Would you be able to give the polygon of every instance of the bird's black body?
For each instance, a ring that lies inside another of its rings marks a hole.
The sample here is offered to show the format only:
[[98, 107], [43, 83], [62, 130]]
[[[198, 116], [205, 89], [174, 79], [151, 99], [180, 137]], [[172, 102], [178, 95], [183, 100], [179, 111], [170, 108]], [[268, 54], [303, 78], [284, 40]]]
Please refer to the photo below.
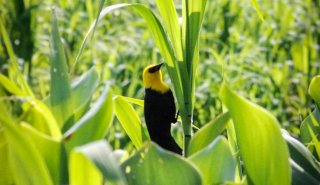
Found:
[[151, 140], [153, 141], [162, 147], [166, 149], [179, 154], [182, 155], [182, 150], [175, 141], [171, 135], [171, 123], [176, 123], [176, 111], [173, 94], [171, 90], [167, 91], [168, 92], [162, 93], [158, 92], [149, 88], [145, 90], [144, 109], [145, 119], [147, 127]]

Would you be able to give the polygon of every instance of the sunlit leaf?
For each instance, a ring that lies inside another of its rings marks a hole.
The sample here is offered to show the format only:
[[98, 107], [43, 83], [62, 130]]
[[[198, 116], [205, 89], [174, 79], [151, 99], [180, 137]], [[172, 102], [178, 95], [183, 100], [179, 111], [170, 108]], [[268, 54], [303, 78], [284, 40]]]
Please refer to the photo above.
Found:
[[8, 144], [9, 160], [10, 164], [13, 174], [15, 184], [22, 185], [32, 185], [36, 184], [49, 185], [53, 184], [49, 171], [45, 163], [44, 159], [30, 139], [24, 135], [24, 134], [8, 114], [1, 103], [0, 106], [0, 113], [1, 111], [0, 120], [1, 126], [4, 128], [5, 134]]
[[221, 133], [225, 128], [227, 123], [230, 118], [230, 116], [228, 112], [226, 112], [215, 119], [211, 122], [207, 124], [197, 132], [196, 133], [193, 137], [190, 143], [189, 148], [189, 155], [191, 155], [199, 151], [209, 145], [215, 138], [221, 134]]
[[148, 185], [146, 184], [155, 185], [196, 185], [194, 184], [201, 185], [202, 183], [201, 178], [198, 172], [190, 163], [183, 159], [179, 156], [170, 152], [166, 151], [155, 144], [151, 143], [148, 143], [130, 158], [121, 165], [122, 169], [127, 177], [128, 184], [133, 185]]
[[22, 92], [20, 88], [12, 81], [2, 74], [0, 74], [0, 83], [2, 87], [12, 94], [19, 96], [21, 96], [28, 95], [26, 93]]
[[88, 72], [81, 76], [79, 80], [72, 84], [72, 99], [73, 111], [75, 114], [75, 120], [79, 119], [77, 118], [81, 116], [82, 116], [82, 110], [87, 108], [86, 106], [91, 99], [95, 91], [99, 81], [99, 75], [97, 71], [96, 71], [94, 67], [92, 67]]
[[[309, 128], [310, 127], [313, 132], [317, 134], [318, 139], [320, 139], [320, 124], [319, 126], [320, 120], [320, 112], [318, 108], [316, 107], [312, 113], [306, 117], [301, 124], [300, 129], [301, 139], [303, 143], [307, 144], [311, 143], [312, 139]], [[317, 121], [313, 121], [312, 116], [316, 120]]]
[[236, 165], [235, 159], [234, 158], [230, 147], [227, 141], [224, 137], [220, 136], [213, 141], [207, 147], [200, 151], [189, 157], [189, 160], [195, 164], [200, 171], [202, 176], [204, 185], [219, 184], [223, 184], [227, 181], [234, 181]]
[[5, 136], [4, 129], [0, 129], [0, 161], [1, 165], [0, 176], [0, 184], [14, 184], [13, 173], [10, 166], [9, 159], [8, 143], [6, 138]]
[[308, 91], [309, 95], [314, 99], [314, 101], [320, 105], [320, 75], [313, 77], [310, 83], [310, 85]]
[[244, 164], [248, 177], [252, 183], [262, 185], [269, 185], [278, 184], [289, 185], [291, 180], [288, 148], [282, 136], [278, 122], [269, 112], [232, 92], [225, 84], [223, 84], [220, 91], [220, 96], [223, 102], [229, 110], [231, 117], [233, 120], [240, 150], [240, 154]]
[[38, 131], [28, 124], [22, 123], [21, 126], [26, 134], [31, 140], [34, 144], [38, 151], [44, 159], [44, 160], [49, 171], [54, 184], [59, 184], [60, 182], [60, 170], [61, 148], [61, 144], [59, 140], [56, 140]]
[[141, 106], [142, 107], [144, 107], [144, 100], [137, 99], [129, 97], [120, 96], [122, 99], [123, 97], [123, 100], [127, 101], [129, 103]]
[[69, 168], [71, 184], [101, 184], [105, 181], [111, 184], [117, 184], [122, 185], [126, 184], [125, 180], [119, 167], [116, 162], [115, 158], [109, 145], [104, 141], [99, 141], [92, 143], [79, 147], [75, 148], [71, 153], [71, 159]]
[[27, 99], [22, 105], [22, 107], [25, 113], [23, 121], [27, 122], [32, 125], [35, 129], [56, 139], [61, 139], [62, 135], [59, 126], [52, 113], [46, 105], [40, 101], [36, 99]]
[[114, 97], [115, 113], [122, 126], [135, 146], [136, 148], [140, 148], [142, 146], [143, 140], [143, 130], [140, 119], [139, 118], [137, 114], [131, 105], [125, 101], [122, 97], [118, 96]]
[[6, 30], [4, 26], [2, 20], [0, 23], [0, 33], [2, 37], [6, 50], [10, 59], [9, 74], [10, 79], [17, 83], [18, 84], [22, 90], [22, 92], [29, 96], [33, 97], [34, 96], [32, 91], [27, 82], [24, 78], [22, 73], [21, 73], [17, 59], [15, 55], [11, 44], [9, 35], [8, 35]]
[[67, 141], [66, 145], [69, 151], [74, 147], [82, 145], [86, 143], [104, 138], [111, 123], [113, 119], [113, 109], [112, 94], [109, 85], [106, 85], [105, 89], [100, 96], [84, 116], [65, 133], [64, 132], [64, 137]]
[[57, 21], [54, 9], [53, 11], [51, 19], [51, 24], [50, 57], [50, 72], [51, 76], [50, 91], [51, 94], [50, 99], [50, 105], [53, 113], [57, 120], [61, 128], [72, 114], [72, 110], [73, 104], [72, 106], [71, 90], [68, 73], [67, 67], [67, 63], [63, 46], [60, 38]]

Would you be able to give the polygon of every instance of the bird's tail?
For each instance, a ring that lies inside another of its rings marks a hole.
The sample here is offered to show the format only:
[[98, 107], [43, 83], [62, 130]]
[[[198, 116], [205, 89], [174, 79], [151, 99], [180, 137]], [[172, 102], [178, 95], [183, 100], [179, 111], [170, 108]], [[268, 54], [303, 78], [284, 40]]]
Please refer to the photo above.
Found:
[[160, 140], [155, 142], [158, 144], [165, 149], [166, 149], [175, 153], [176, 153], [180, 155], [182, 155], [182, 150], [179, 146], [175, 141], [171, 135], [168, 136], [164, 138], [158, 139]]

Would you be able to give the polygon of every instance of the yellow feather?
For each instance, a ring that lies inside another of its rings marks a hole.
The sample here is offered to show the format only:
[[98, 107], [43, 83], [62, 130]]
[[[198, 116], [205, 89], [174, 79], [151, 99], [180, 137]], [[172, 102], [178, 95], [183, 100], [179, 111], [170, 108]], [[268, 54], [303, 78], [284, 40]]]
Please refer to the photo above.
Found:
[[148, 72], [150, 71], [148, 70], [156, 65], [151, 65], [147, 67], [146, 67], [143, 72], [143, 83], [145, 88], [151, 88], [151, 89], [161, 93], [165, 93], [166, 92], [170, 89], [168, 85], [164, 83], [162, 79], [162, 75], [161, 70], [156, 71], [152, 73]]

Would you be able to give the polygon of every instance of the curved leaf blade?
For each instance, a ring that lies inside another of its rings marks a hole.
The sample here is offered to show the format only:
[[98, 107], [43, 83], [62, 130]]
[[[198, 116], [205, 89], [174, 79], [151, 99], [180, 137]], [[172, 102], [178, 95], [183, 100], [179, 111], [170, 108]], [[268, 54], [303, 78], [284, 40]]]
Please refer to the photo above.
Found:
[[[314, 179], [319, 181], [318, 183], [320, 183], [320, 166], [319, 164], [315, 162], [313, 156], [305, 146], [297, 140], [284, 131], [283, 130], [283, 135], [288, 144], [290, 153], [290, 157], [292, 158], [291, 165], [293, 167], [299, 166], [299, 168], [303, 169], [303, 173], [307, 176], [313, 177]], [[292, 178], [294, 183], [295, 176], [293, 175]], [[292, 162], [292, 160], [295, 164], [293, 166]], [[294, 171], [293, 174], [295, 173]]]
[[61, 144], [59, 140], [56, 140], [38, 131], [34, 128], [26, 123], [21, 123], [21, 127], [34, 144], [41, 156], [43, 157], [47, 167], [49, 171], [54, 184], [58, 184], [61, 182], [60, 179], [60, 169], [61, 162], [60, 164], [61, 155], [60, 157], [61, 151]]
[[73, 126], [64, 134], [64, 138], [67, 140], [66, 145], [69, 152], [73, 147], [82, 145], [89, 142], [101, 139], [105, 136], [108, 129], [113, 119], [113, 109], [112, 94], [109, 85], [106, 86], [100, 97], [98, 99], [86, 114]]
[[223, 184], [227, 181], [234, 181], [235, 175], [236, 163], [234, 158], [230, 147], [227, 140], [223, 136], [219, 136], [210, 144], [204, 149], [187, 158], [197, 166], [201, 173], [203, 180], [203, 184], [207, 185], [216, 184]]
[[0, 103], [0, 112], [3, 112], [0, 116], [0, 121], [1, 125], [5, 130], [5, 136], [8, 142], [9, 160], [13, 174], [14, 180], [16, 184], [27, 185], [41, 184], [46, 185], [52, 185], [53, 183], [46, 165], [43, 158], [30, 139], [26, 137], [22, 131], [10, 117], [2, 105]]
[[196, 185], [194, 184], [201, 185], [202, 183], [201, 178], [197, 170], [188, 162], [182, 158], [177, 155], [167, 151], [161, 148], [157, 145], [153, 143], [147, 143], [144, 147], [135, 154], [121, 165], [122, 169], [127, 177], [128, 184], [135, 185], [149, 184], [152, 185]]
[[191, 155], [201, 150], [207, 146], [217, 137], [218, 137], [225, 128], [230, 118], [230, 114], [227, 112], [219, 116], [211, 122], [207, 124], [197, 132], [196, 133], [193, 137], [190, 143], [189, 148], [189, 154], [187, 155]]
[[143, 141], [143, 129], [139, 117], [131, 105], [124, 100], [121, 96], [116, 96], [115, 98], [114, 96], [115, 113], [122, 126], [126, 132], [136, 148], [141, 148]]
[[233, 92], [223, 83], [220, 93], [220, 96], [223, 102], [229, 110], [231, 116], [234, 122], [235, 129], [240, 150], [240, 154], [243, 160], [245, 168], [250, 179], [254, 184], [265, 185], [271, 185], [276, 184], [289, 185], [291, 180], [288, 148], [281, 134], [279, 125], [276, 119], [268, 112], [262, 108], [237, 95]]
[[63, 126], [73, 113], [72, 110], [71, 87], [70, 86], [69, 77], [67, 67], [67, 63], [62, 43], [60, 38], [57, 21], [56, 15], [53, 9], [51, 20], [51, 36], [50, 45], [51, 43], [50, 52], [50, 72], [51, 76], [50, 91], [51, 96], [50, 97], [50, 105], [53, 112], [60, 127], [64, 127]]
[[[116, 159], [113, 153], [110, 145], [105, 141], [97, 141], [80, 147], [75, 148], [72, 152], [71, 156], [74, 158], [72, 162], [74, 166], [74, 164], [78, 160], [85, 160], [83, 159], [79, 159], [82, 157], [78, 156], [75, 156], [80, 154], [84, 156], [93, 164], [96, 166], [104, 177], [107, 182], [115, 183], [120, 185], [125, 184], [126, 184], [124, 177], [116, 161]], [[76, 174], [79, 173], [79, 169], [75, 169], [71, 168], [71, 174], [72, 172], [71, 178], [73, 179], [78, 178], [76, 177], [82, 174]], [[95, 174], [99, 179], [100, 178], [98, 174], [97, 173], [96, 175], [93, 169], [91, 174]], [[86, 173], [82, 175], [86, 176]]]

